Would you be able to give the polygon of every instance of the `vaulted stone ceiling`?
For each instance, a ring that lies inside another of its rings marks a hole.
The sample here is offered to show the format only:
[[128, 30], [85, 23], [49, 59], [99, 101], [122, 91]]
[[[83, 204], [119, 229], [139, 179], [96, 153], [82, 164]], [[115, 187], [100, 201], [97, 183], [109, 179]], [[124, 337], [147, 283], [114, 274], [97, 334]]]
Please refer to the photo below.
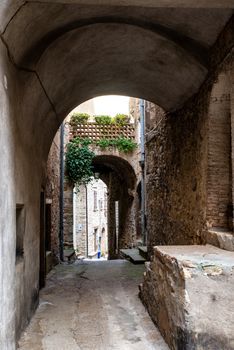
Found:
[[107, 174], [111, 172], [115, 172], [119, 176], [120, 180], [126, 183], [128, 188], [130, 189], [134, 189], [135, 184], [136, 180], [136, 176], [135, 172], [133, 168], [129, 162], [123, 158], [117, 156], [109, 155], [97, 155], [93, 160], [93, 162], [94, 172], [98, 172], [102, 174]]
[[80, 103], [94, 96], [106, 94], [119, 94], [145, 98], [157, 103], [166, 110], [172, 110], [179, 107], [198, 90], [208, 71], [210, 50], [225, 25], [233, 14], [234, 0], [200, 0], [194, 1], [186, 0], [164, 0], [94, 1], [89, 0], [77, 1], [73, 0], [41, 1], [5, 1], [0, 6], [2, 39], [7, 47], [10, 58], [19, 69], [35, 71], [55, 108], [60, 119], [64, 118], [67, 112]]

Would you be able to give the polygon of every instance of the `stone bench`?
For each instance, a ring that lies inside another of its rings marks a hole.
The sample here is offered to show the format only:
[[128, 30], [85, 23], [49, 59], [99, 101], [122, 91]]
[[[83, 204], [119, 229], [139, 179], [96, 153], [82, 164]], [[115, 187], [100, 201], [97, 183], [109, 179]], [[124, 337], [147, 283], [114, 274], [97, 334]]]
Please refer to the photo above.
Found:
[[146, 264], [146, 270], [143, 283], [140, 287], [140, 296], [154, 322], [156, 323], [171, 349], [182, 350], [191, 350], [196, 349], [203, 350], [230, 350], [234, 349], [234, 253], [220, 249], [210, 245], [199, 246], [195, 245], [193, 246], [158, 246], [154, 248], [154, 255], [152, 261]]

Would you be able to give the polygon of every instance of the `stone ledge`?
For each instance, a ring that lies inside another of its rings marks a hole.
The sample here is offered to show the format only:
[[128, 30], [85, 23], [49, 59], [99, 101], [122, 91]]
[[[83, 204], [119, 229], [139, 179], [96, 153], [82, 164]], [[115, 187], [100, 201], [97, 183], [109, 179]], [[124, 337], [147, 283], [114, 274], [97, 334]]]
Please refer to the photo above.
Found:
[[171, 349], [182, 350], [219, 350], [223, 349], [230, 350], [234, 349], [234, 300], [233, 296], [234, 286], [234, 253], [219, 249], [210, 245], [200, 246], [159, 246], [154, 248], [154, 253], [153, 260], [146, 265], [146, 270], [143, 283], [140, 287], [140, 295], [144, 304], [147, 308], [151, 317], [158, 327]]
[[232, 232], [224, 232], [220, 230], [214, 228], [209, 230], [205, 233], [205, 240], [207, 244], [210, 244], [225, 250], [230, 251], [234, 251], [234, 236]]

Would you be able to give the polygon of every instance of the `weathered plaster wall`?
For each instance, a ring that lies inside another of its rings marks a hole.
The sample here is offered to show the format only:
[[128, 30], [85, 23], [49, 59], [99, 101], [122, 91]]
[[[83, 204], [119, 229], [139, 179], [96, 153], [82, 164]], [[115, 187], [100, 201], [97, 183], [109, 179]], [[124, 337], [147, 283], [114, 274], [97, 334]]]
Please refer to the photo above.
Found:
[[[33, 94], [32, 91], [37, 91], [42, 93], [42, 97], [41, 104], [43, 104], [44, 115], [48, 117], [47, 122], [54, 119], [54, 113], [50, 112], [51, 106], [45, 94], [44, 95], [40, 84], [34, 73], [20, 72], [13, 79], [19, 79], [21, 84], [18, 94], [17, 104], [18, 110], [15, 116], [16, 140], [17, 145], [15, 155], [15, 193], [16, 197], [15, 202], [18, 204], [23, 205], [25, 213], [24, 232], [23, 243], [24, 255], [22, 260], [17, 265], [15, 277], [16, 331], [16, 340], [29, 321], [38, 303], [39, 289], [40, 249], [40, 193], [45, 191], [46, 177], [45, 178], [47, 156], [44, 147], [44, 140], [48, 135], [48, 131], [46, 130], [40, 134], [36, 132], [36, 122], [34, 98], [37, 94]], [[26, 120], [26, 124], [22, 123], [22, 115]], [[31, 90], [30, 94], [27, 93]]]
[[12, 80], [14, 73], [14, 69], [7, 63], [7, 55], [5, 47], [0, 42], [0, 132], [0, 145], [1, 149], [0, 156], [0, 163], [1, 161], [0, 172], [1, 179], [0, 186], [0, 239], [0, 296], [0, 349], [14, 350], [15, 328], [15, 315], [16, 311], [15, 294], [15, 241], [16, 230], [15, 209], [15, 198], [14, 191], [15, 187], [14, 176], [14, 141], [15, 135], [13, 126], [14, 114], [14, 97], [15, 87]]

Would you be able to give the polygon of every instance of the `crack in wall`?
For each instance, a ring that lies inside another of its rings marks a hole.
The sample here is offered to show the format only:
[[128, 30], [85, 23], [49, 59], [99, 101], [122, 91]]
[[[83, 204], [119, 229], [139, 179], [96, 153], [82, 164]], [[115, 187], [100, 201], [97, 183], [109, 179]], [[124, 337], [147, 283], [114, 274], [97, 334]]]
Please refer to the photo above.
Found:
[[58, 122], [60, 123], [60, 121], [58, 117], [58, 114], [56, 110], [55, 106], [46, 90], [40, 77], [37, 71], [24, 67], [20, 66], [15, 62], [13, 57], [7, 44], [2, 34], [0, 34], [0, 38], [7, 51], [8, 58], [12, 65], [19, 71], [21, 71], [33, 74], [35, 75], [51, 107], [55, 115]]
[[21, 10], [23, 7], [27, 5], [28, 1], [26, 1], [19, 7], [18, 8], [12, 16], [6, 25], [4, 30], [3, 31], [0, 35], [4, 35], [7, 29], [10, 24]]
[[[57, 38], [71, 30], [77, 29], [94, 24], [106, 24], [110, 23], [131, 25], [150, 31], [159, 35], [174, 43], [184, 50], [190, 56], [199, 64], [206, 68], [208, 64], [208, 51], [206, 47], [197, 41], [183, 34], [169, 28], [158, 23], [149, 22], [138, 19], [137, 21], [133, 19], [130, 20], [122, 18], [117, 18], [110, 16], [99, 18], [94, 18], [90, 21], [88, 19], [72, 23], [68, 26], [65, 26], [61, 32], [61, 27], [56, 35], [56, 31], [53, 31], [53, 34], [49, 41], [49, 45], [52, 42], [51, 39], [56, 40]], [[5, 28], [2, 34], [4, 34], [10, 24], [21, 10], [25, 6], [29, 4], [53, 5], [53, 2], [36, 0], [34, 1], [27, 0], [22, 4], [11, 18]], [[60, 3], [60, 2], [56, 4], [65, 5], [70, 5], [67, 3]]]

